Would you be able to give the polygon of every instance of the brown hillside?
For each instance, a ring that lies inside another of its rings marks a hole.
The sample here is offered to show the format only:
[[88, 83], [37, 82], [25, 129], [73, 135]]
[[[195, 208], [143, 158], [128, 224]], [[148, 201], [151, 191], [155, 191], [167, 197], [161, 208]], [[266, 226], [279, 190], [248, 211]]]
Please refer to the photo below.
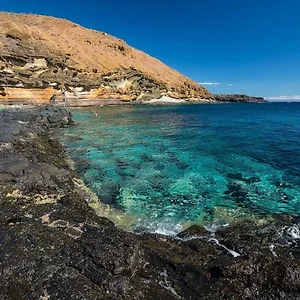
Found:
[[67, 20], [44, 16], [6, 13], [0, 11], [0, 84], [2, 88], [2, 97], [12, 97], [18, 95], [17, 89], [40, 88], [48, 88], [47, 99], [49, 95], [49, 88], [59, 91], [62, 85], [66, 86], [67, 90], [74, 97], [80, 98], [85, 97], [89, 99], [106, 98], [122, 99], [126, 100], [155, 98], [165, 95], [177, 98], [194, 99], [208, 99], [212, 97], [208, 91], [193, 81], [167, 66], [158, 60], [130, 46], [123, 41], [106, 33], [84, 28]]

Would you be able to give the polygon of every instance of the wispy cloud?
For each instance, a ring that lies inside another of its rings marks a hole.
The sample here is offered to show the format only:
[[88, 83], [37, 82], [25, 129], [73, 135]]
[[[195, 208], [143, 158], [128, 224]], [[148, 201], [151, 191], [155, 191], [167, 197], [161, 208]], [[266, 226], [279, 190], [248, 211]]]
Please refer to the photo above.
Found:
[[[200, 85], [224, 85], [226, 84], [222, 84], [218, 82], [199, 82]], [[225, 85], [228, 87], [230, 87], [234, 85], [230, 83]]]
[[199, 82], [200, 85], [220, 85], [220, 83], [216, 82]]
[[277, 96], [265, 97], [266, 100], [281, 101], [300, 101], [300, 95], [280, 95], [282, 96]]

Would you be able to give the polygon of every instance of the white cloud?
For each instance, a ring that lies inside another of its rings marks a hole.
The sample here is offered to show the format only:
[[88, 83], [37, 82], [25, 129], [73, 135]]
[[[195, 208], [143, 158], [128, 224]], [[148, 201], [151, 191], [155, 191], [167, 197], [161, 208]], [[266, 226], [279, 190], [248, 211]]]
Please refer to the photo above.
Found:
[[266, 100], [283, 101], [300, 101], [300, 95], [280, 95], [282, 96], [277, 96], [265, 97]]
[[[221, 85], [221, 83], [217, 82], [199, 82], [200, 85]], [[225, 85], [228, 87], [230, 87], [234, 85], [230, 83]]]
[[199, 82], [200, 85], [220, 85], [220, 83], [214, 82]]

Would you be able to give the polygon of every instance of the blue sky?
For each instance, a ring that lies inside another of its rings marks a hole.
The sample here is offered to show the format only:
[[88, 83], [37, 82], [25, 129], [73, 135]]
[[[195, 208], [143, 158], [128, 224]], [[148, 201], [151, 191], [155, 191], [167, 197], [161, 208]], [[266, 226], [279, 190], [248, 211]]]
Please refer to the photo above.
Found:
[[62, 1], [54, 0], [50, 1], [32, 0], [1, 0], [0, 9], [5, 11], [35, 13], [67, 18], [86, 27], [104, 31], [123, 39], [129, 44], [150, 54], [198, 82], [205, 83], [216, 83], [204, 85], [212, 92], [221, 93], [243, 93], [265, 97], [280, 96], [300, 95], [300, 24], [299, 20], [300, 0], [287, 0], [283, 1], [275, 0], [238, 0], [187, 0], [183, 1], [175, 0], [155, 0], [147, 1], [135, 0], [117, 1], [104, 0], [92, 1], [66, 0]]

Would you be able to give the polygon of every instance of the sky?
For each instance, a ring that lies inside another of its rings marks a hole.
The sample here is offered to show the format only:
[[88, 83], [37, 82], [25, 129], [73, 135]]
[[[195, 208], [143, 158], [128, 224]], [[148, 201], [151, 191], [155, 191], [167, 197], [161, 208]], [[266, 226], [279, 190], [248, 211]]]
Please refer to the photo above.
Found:
[[299, 19], [300, 5], [300, 0], [204, 0], [143, 0], [104, 0], [81, 1], [77, 0], [53, 0], [49, 1], [33, 0], [0, 0], [0, 10], [14, 12], [33, 13], [66, 18], [85, 27], [107, 32], [124, 40], [130, 45], [155, 57], [204, 86], [214, 93], [241, 93], [256, 96], [261, 96], [276, 100], [285, 99], [300, 100], [300, 23]]

